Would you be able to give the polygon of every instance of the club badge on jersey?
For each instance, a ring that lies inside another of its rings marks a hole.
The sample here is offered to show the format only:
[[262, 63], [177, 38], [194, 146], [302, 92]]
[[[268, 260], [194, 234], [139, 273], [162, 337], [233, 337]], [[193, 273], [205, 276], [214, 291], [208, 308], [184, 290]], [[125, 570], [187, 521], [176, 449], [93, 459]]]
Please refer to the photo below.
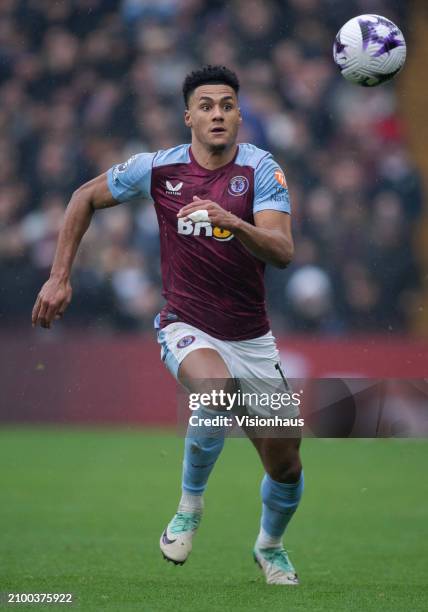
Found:
[[249, 187], [249, 183], [248, 179], [244, 176], [235, 176], [230, 180], [228, 188], [228, 193], [233, 196], [241, 196], [248, 192]]

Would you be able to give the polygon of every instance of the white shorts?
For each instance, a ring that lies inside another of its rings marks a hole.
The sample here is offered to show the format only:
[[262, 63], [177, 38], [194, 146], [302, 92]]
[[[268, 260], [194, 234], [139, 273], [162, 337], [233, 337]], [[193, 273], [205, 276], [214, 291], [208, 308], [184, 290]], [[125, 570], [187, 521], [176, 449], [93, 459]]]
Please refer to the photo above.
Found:
[[[292, 393], [282, 368], [274, 337], [271, 331], [262, 336], [253, 339], [237, 341], [227, 341], [218, 339], [189, 324], [178, 322], [170, 324], [158, 332], [158, 342], [161, 346], [161, 358], [172, 375], [177, 379], [179, 366], [186, 356], [195, 350], [205, 348], [216, 350], [224, 361], [232, 377], [239, 380], [242, 391], [248, 393]], [[298, 406], [291, 404], [285, 411], [287, 418], [299, 416]], [[265, 410], [258, 404], [256, 409], [248, 412], [271, 416], [272, 412], [267, 406]], [[285, 416], [282, 408], [281, 415]]]

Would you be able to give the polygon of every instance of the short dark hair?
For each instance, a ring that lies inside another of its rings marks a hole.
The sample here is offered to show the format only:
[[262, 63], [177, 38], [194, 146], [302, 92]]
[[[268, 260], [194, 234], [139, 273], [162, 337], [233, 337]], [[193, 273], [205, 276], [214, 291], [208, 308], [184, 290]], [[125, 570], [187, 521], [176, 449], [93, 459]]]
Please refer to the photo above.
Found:
[[183, 95], [186, 108], [188, 108], [189, 97], [198, 86], [206, 84], [225, 84], [229, 86], [238, 94], [240, 86], [239, 80], [236, 73], [224, 66], [216, 65], [206, 65], [201, 68], [188, 74], [183, 83]]

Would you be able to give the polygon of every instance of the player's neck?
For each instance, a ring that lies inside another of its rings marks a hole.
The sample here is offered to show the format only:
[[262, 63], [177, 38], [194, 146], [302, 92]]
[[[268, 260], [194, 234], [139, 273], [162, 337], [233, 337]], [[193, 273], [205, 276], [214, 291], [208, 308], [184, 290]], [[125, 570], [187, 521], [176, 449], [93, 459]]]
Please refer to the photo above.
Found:
[[214, 170], [227, 164], [232, 161], [236, 153], [237, 145], [235, 144], [221, 151], [213, 151], [209, 150], [200, 143], [198, 142], [192, 142], [191, 149], [193, 156], [199, 165], [209, 170]]

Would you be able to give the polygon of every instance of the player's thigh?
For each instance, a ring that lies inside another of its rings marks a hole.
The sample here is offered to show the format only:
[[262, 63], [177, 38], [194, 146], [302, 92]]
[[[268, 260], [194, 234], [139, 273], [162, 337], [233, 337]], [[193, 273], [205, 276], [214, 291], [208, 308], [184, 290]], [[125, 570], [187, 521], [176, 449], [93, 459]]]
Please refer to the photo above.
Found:
[[[200, 330], [188, 324], [177, 322], [166, 327], [158, 332], [158, 342], [161, 346], [161, 358], [168, 370], [190, 393], [209, 393], [214, 390], [231, 391], [236, 386], [227, 363], [227, 345], [212, 337]], [[223, 407], [218, 406], [219, 411]]]
[[240, 379], [257, 380], [281, 378], [282, 372], [279, 368], [280, 366], [280, 356], [272, 333], [270, 332], [262, 336], [248, 340], [231, 342], [230, 345], [230, 353], [233, 358], [233, 375]]
[[300, 415], [299, 409], [300, 399], [293, 396], [293, 391], [282, 369], [274, 339], [271, 333], [253, 340], [236, 343], [233, 349], [233, 374], [238, 379], [247, 414], [251, 416], [261, 417], [262, 421], [275, 419], [277, 421], [282, 420], [290, 422], [288, 427], [285, 422], [276, 426], [268, 425], [257, 425], [246, 428], [246, 433], [251, 438], [289, 437], [299, 437], [300, 429], [294, 425]]
[[178, 380], [186, 389], [192, 392], [205, 393], [210, 392], [214, 389], [219, 390], [230, 391], [234, 386], [234, 382], [224, 360], [218, 351], [214, 349], [205, 348], [201, 348], [192, 351], [184, 358], [179, 367], [178, 372]]

